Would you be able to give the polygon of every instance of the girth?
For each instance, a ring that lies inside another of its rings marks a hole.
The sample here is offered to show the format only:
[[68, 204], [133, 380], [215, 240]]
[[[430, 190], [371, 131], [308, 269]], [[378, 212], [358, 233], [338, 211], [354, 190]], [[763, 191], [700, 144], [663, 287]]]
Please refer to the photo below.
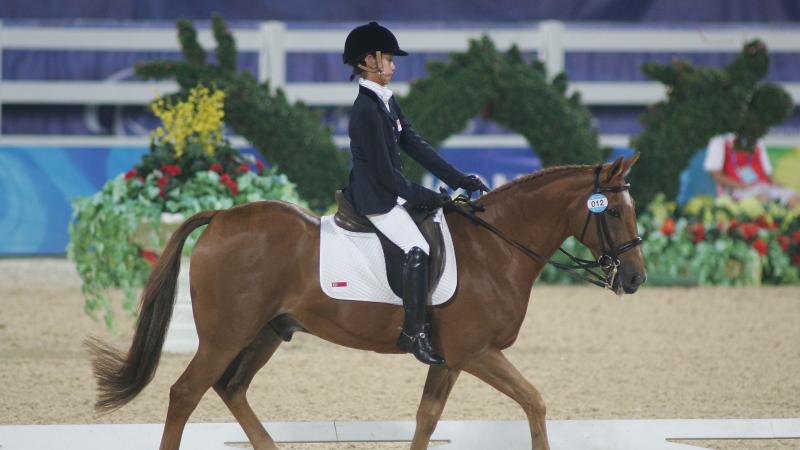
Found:
[[[388, 281], [393, 292], [402, 299], [402, 268], [405, 257], [403, 250], [393, 243], [384, 235], [365, 217], [356, 213], [352, 205], [341, 190], [334, 193], [338, 209], [334, 216], [334, 222], [343, 229], [354, 232], [377, 234], [381, 243], [386, 264]], [[429, 260], [429, 292], [436, 286], [444, 270], [445, 256], [444, 240], [440, 224], [434, 221], [435, 211], [429, 211], [406, 208], [410, 216], [421, 232], [430, 247]]]

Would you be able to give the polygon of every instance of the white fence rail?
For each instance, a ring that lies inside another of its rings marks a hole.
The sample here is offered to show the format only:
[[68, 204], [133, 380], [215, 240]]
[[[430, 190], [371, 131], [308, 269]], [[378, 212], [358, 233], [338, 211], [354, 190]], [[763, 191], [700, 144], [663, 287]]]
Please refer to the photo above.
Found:
[[[602, 26], [572, 25], [554, 21], [546, 21], [523, 28], [395, 29], [396, 33], [404, 48], [413, 52], [447, 52], [467, 49], [469, 39], [488, 34], [502, 50], [516, 43], [522, 51], [536, 51], [551, 75], [563, 70], [566, 52], [737, 52], [748, 39], [761, 38], [772, 52], [800, 52], [800, 27], [775, 29], [764, 26], [714, 27], [707, 29], [636, 29]], [[283, 88], [291, 100], [301, 100], [310, 105], [321, 106], [348, 105], [353, 99], [352, 83], [286, 83], [286, 55], [290, 52], [340, 52], [347, 33], [346, 29], [288, 29], [284, 22], [268, 21], [253, 29], [234, 29], [238, 50], [258, 53], [258, 79], [269, 79], [272, 86]], [[176, 51], [180, 49], [174, 29], [137, 28], [5, 27], [0, 21], [0, 65], [3, 49], [129, 51]], [[157, 93], [166, 94], [178, 88], [173, 82], [77, 81], [24, 81], [0, 79], [0, 104], [97, 104], [126, 105], [147, 104]], [[663, 86], [653, 82], [604, 82], [571, 82], [571, 89], [581, 92], [584, 102], [589, 105], [645, 105], [664, 98]], [[200, 44], [211, 50], [215, 44], [209, 29], [198, 31]], [[781, 83], [800, 105], [800, 82]], [[408, 83], [395, 83], [393, 89], [402, 94], [408, 91]]]

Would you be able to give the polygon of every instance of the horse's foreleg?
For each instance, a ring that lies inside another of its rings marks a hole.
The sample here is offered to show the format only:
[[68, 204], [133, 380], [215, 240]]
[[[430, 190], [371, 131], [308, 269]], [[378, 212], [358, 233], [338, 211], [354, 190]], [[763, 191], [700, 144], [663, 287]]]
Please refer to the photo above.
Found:
[[500, 350], [487, 350], [478, 357], [470, 360], [463, 369], [510, 397], [522, 406], [528, 418], [531, 433], [532, 445], [532, 450], [550, 450], [546, 431], [545, 414], [546, 410], [544, 402], [540, 394], [505, 357]]
[[254, 450], [270, 450], [277, 449], [276, 445], [259, 420], [246, 399], [246, 393], [253, 378], [272, 356], [282, 342], [281, 338], [275, 333], [271, 327], [264, 327], [254, 341], [232, 362], [223, 376], [215, 383], [214, 388], [241, 426], [253, 446]]
[[444, 408], [447, 399], [461, 371], [441, 366], [431, 366], [429, 369], [422, 397], [417, 414], [417, 424], [410, 450], [424, 450], [428, 448], [430, 438], [435, 429]]

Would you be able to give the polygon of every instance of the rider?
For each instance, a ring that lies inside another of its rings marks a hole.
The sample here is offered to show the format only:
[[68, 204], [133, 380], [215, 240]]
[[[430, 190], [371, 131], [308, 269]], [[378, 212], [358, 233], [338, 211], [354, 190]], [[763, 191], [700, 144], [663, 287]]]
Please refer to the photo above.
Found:
[[344, 191], [356, 212], [367, 217], [381, 233], [406, 253], [403, 269], [403, 301], [405, 312], [403, 328], [396, 345], [401, 350], [413, 353], [417, 359], [426, 364], [441, 364], [445, 361], [433, 350], [425, 320], [428, 292], [428, 244], [402, 204], [406, 202], [417, 209], [436, 210], [451, 200], [447, 193], [438, 193], [411, 182], [403, 176], [399, 149], [403, 148], [409, 155], [453, 189], [463, 188], [468, 191], [489, 190], [477, 176], [464, 174], [442, 159], [433, 148], [414, 131], [387, 86], [395, 69], [393, 56], [406, 56], [392, 32], [374, 21], [352, 30], [346, 38], [342, 62], [353, 67], [352, 79], [359, 75], [359, 92], [352, 109], [349, 130], [352, 165], [349, 185]]

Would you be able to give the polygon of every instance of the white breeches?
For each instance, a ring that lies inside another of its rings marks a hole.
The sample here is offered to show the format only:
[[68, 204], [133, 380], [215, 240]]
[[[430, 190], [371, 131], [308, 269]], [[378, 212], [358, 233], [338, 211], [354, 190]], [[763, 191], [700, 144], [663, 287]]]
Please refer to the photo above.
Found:
[[429, 254], [429, 245], [404, 207], [400, 205], [397, 205], [388, 212], [383, 214], [372, 214], [366, 216], [380, 232], [384, 234], [387, 238], [403, 250], [406, 254], [414, 247], [418, 247], [423, 250], [426, 254]]

